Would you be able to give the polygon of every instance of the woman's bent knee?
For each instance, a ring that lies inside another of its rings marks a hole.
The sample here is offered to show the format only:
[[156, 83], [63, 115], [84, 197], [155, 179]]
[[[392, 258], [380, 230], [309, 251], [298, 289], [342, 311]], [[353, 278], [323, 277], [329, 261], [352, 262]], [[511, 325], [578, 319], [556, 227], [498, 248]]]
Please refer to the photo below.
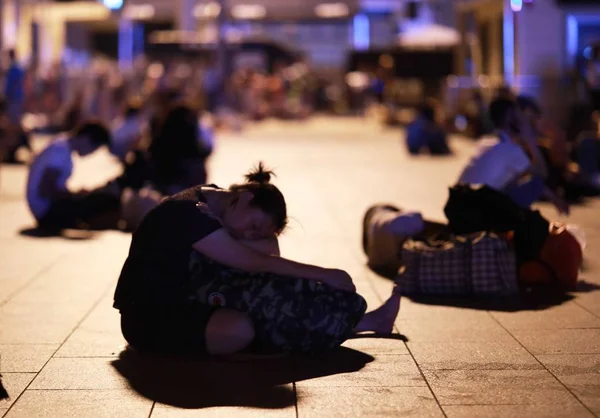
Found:
[[242, 350], [248, 347], [255, 338], [254, 327], [251, 320], [244, 314], [234, 310], [224, 309], [219, 309], [209, 319], [206, 330], [206, 344], [207, 352], [212, 355], [222, 355], [231, 354]]

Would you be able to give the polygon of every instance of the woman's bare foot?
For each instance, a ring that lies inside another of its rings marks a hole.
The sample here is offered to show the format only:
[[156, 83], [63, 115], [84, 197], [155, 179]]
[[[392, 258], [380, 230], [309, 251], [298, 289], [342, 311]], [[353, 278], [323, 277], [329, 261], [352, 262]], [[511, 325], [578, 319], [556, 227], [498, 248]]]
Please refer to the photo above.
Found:
[[379, 334], [392, 334], [394, 323], [399, 311], [401, 296], [399, 292], [394, 291], [391, 297], [380, 307], [373, 311], [369, 312], [364, 316], [355, 329], [356, 334], [357, 333], [370, 331]]

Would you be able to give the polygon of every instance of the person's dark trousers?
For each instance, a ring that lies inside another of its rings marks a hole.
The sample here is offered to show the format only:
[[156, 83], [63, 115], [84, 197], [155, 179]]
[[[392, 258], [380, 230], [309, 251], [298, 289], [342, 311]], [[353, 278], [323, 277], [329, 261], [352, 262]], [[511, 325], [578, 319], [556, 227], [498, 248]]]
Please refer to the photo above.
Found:
[[6, 160], [9, 163], [18, 163], [17, 156], [17, 152], [21, 147], [25, 147], [29, 151], [31, 151], [31, 147], [29, 143], [29, 139], [28, 135], [24, 132], [20, 132], [18, 136], [18, 140], [14, 146], [9, 149], [7, 153]]
[[48, 230], [72, 229], [103, 229], [116, 228], [120, 217], [121, 203], [120, 197], [101, 189], [97, 189], [89, 192], [83, 192], [69, 195], [53, 202], [49, 210], [44, 217], [38, 220], [38, 224], [40, 228]]
[[576, 151], [578, 163], [582, 172], [588, 175], [592, 175], [600, 173], [600, 140], [592, 137], [588, 138], [584, 138], [579, 141]]

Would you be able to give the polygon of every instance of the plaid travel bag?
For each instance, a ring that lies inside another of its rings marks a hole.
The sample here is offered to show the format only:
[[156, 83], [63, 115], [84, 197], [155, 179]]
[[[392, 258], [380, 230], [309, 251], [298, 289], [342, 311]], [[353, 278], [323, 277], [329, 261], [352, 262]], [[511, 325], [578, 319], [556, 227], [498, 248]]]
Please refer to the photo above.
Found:
[[404, 243], [401, 256], [403, 264], [399, 272], [397, 281], [403, 294], [413, 295], [465, 296], [474, 295], [489, 296], [514, 294], [518, 292], [516, 257], [509, 241], [495, 234], [483, 232], [466, 236], [454, 236], [451, 240], [431, 243], [409, 239]]

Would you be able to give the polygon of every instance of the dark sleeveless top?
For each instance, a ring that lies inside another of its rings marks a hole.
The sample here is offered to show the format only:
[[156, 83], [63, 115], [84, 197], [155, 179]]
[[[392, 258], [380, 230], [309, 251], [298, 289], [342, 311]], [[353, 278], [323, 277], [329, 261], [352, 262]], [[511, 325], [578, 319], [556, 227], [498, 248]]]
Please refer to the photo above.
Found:
[[178, 304], [187, 298], [188, 286], [190, 279], [190, 257], [193, 253], [192, 245], [222, 227], [220, 221], [209, 212], [201, 187], [218, 187], [213, 185], [197, 186], [183, 191], [164, 200], [147, 215], [133, 235], [128, 257], [122, 269], [114, 297], [114, 307], [121, 310], [134, 305], [144, 305], [149, 306]]

